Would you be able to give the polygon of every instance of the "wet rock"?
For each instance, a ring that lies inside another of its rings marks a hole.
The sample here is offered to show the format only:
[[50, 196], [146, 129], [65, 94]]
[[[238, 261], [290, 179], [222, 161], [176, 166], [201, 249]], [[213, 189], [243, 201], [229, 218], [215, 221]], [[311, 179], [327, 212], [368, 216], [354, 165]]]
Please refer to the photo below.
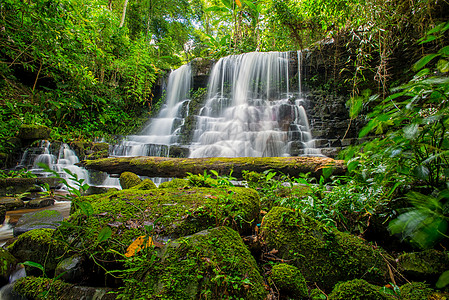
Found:
[[55, 187], [57, 183], [57, 179], [53, 178], [2, 178], [0, 181], [0, 196], [5, 196], [8, 194], [19, 194], [35, 190], [37, 186], [47, 184], [51, 187]]
[[381, 250], [369, 244], [360, 238], [325, 226], [321, 223], [298, 211], [280, 207], [274, 207], [262, 220], [261, 233], [265, 240], [269, 249], [275, 249], [278, 257], [296, 266], [301, 272], [307, 281], [316, 283], [320, 288], [329, 291], [338, 282], [362, 277], [376, 284], [384, 284], [387, 278], [388, 272], [385, 259], [389, 259], [388, 255]]
[[63, 219], [63, 215], [59, 211], [53, 210], [43, 210], [29, 213], [27, 213], [21, 216], [13, 230], [14, 236], [18, 236], [22, 234], [31, 230], [37, 229], [46, 228], [54, 229], [58, 227]]
[[0, 200], [0, 204], [4, 205], [5, 206], [7, 211], [15, 210], [15, 209], [24, 207], [25, 205], [24, 201], [18, 198], [14, 197], [1, 197]]
[[4, 223], [7, 210], [5, 205], [4, 204], [0, 204], [0, 224], [3, 224]]
[[33, 199], [27, 202], [25, 206], [25, 208], [40, 208], [49, 206], [54, 205], [55, 201], [55, 199], [51, 197], [42, 197], [44, 198], [39, 198]]
[[121, 185], [122, 189], [128, 189], [137, 185], [142, 181], [137, 175], [131, 172], [123, 172], [120, 176], [119, 180]]
[[133, 264], [137, 271], [130, 273], [123, 292], [124, 299], [136, 299], [158, 297], [165, 299], [222, 299], [226, 298], [263, 299], [267, 296], [262, 276], [260, 274], [255, 260], [243, 243], [238, 233], [230, 228], [226, 227], [220, 227], [203, 231], [190, 236], [181, 238], [170, 242], [160, 250], [153, 253], [155, 261], [145, 260], [136, 260]]
[[66, 282], [71, 283], [76, 283], [78, 284], [83, 282], [89, 275], [87, 271], [86, 265], [87, 265], [85, 257], [78, 255], [74, 255], [59, 262], [55, 270], [55, 276]]
[[[46, 228], [44, 229], [37, 229], [25, 232], [18, 237], [7, 249], [19, 262], [31, 261], [32, 262], [38, 263], [44, 266], [45, 272], [48, 277], [53, 277], [56, 266], [66, 250], [66, 246], [53, 237], [54, 230]], [[37, 276], [42, 275], [42, 271], [35, 267], [25, 266], [27, 275], [35, 275]]]

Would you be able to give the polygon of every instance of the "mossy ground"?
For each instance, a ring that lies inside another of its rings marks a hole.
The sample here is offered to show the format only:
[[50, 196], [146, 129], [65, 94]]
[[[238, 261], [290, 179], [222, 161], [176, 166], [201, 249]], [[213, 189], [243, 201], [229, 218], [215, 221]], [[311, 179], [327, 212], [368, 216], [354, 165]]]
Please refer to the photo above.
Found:
[[[82, 198], [82, 200], [90, 202], [94, 213], [87, 218], [80, 209], [73, 213], [70, 222], [77, 227], [73, 231], [69, 228], [63, 233], [69, 236], [77, 235], [89, 249], [95, 243], [98, 235], [102, 228], [109, 227], [112, 231], [112, 237], [103, 247], [124, 253], [127, 247], [137, 236], [148, 235], [174, 238], [195, 233], [205, 229], [221, 225], [228, 225], [243, 233], [250, 230], [252, 222], [258, 217], [259, 209], [259, 198], [255, 190], [233, 187], [224, 190], [205, 188], [158, 189], [142, 190], [131, 189], [99, 195], [95, 195]], [[81, 237], [78, 230], [82, 230]], [[119, 239], [120, 243], [114, 241]]]

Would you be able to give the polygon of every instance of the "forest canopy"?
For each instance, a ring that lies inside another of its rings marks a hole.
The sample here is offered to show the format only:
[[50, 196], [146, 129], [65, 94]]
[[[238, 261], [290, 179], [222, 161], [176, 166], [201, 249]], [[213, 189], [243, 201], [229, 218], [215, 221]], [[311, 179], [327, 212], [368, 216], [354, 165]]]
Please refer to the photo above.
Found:
[[54, 139], [90, 138], [129, 133], [138, 128], [146, 118], [157, 110], [158, 104], [155, 97], [157, 80], [167, 72], [197, 57], [208, 59], [254, 51], [287, 51], [319, 46], [324, 41], [344, 41], [342, 45], [352, 53], [349, 69], [353, 95], [359, 93], [358, 85], [364, 83], [366, 71], [373, 73], [386, 90], [388, 84], [389, 60], [397, 51], [415, 45], [428, 29], [443, 21], [448, 3], [444, 1], [319, 0], [248, 1], [214, 0], [162, 0], [88, 0], [4, 0], [0, 5], [0, 119], [0, 151], [8, 152], [10, 148], [8, 142], [22, 124], [33, 124], [51, 126]]

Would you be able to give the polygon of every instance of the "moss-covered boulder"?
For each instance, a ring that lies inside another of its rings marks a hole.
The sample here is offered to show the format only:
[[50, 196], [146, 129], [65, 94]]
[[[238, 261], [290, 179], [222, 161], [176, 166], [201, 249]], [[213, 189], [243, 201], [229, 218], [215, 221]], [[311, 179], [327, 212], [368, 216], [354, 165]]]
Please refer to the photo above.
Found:
[[264, 287], [263, 279], [258, 270], [256, 262], [241, 240], [237, 232], [227, 227], [218, 227], [172, 241], [158, 251], [145, 253], [136, 258], [130, 265], [138, 270], [130, 274], [126, 281], [126, 285], [121, 296], [125, 299], [218, 299], [265, 299], [267, 292]]
[[269, 249], [277, 249], [279, 257], [289, 261], [299, 269], [307, 281], [313, 284], [316, 283], [321, 288], [329, 292], [338, 281], [345, 281], [357, 278], [364, 278], [373, 283], [385, 284], [388, 272], [385, 260], [388, 256], [379, 249], [356, 237], [326, 226], [299, 211], [275, 206], [262, 220], [261, 233], [265, 240]]
[[380, 291], [380, 287], [373, 285], [362, 279], [355, 279], [350, 281], [338, 283], [331, 292], [328, 297], [329, 300], [383, 300], [388, 299]]
[[2, 248], [0, 248], [0, 286], [2, 286], [8, 283], [9, 282], [9, 278], [11, 274], [15, 269], [17, 262], [16, 258], [9, 253], [6, 249]]
[[26, 140], [36, 140], [47, 139], [50, 137], [51, 129], [45, 126], [41, 125], [30, 125], [24, 124], [20, 126], [19, 131], [18, 137], [21, 139]]
[[121, 185], [122, 189], [128, 189], [137, 185], [142, 181], [139, 176], [131, 172], [123, 172], [120, 176], [119, 180]]
[[412, 280], [432, 282], [436, 282], [441, 274], [447, 270], [449, 270], [449, 252], [441, 251], [431, 249], [420, 252], [407, 253], [403, 254], [398, 257], [398, 268], [400, 272], [404, 274], [406, 278], [410, 278]]
[[294, 266], [284, 263], [274, 265], [271, 271], [271, 279], [275, 285], [281, 295], [286, 295], [294, 299], [303, 299], [307, 298], [308, 293], [306, 283], [304, 278], [300, 271]]
[[138, 184], [130, 188], [132, 190], [145, 190], [156, 189], [157, 187], [153, 181], [149, 179], [145, 179]]
[[159, 188], [185, 188], [190, 186], [190, 185], [189, 181], [185, 179], [176, 178], [174, 179], [169, 181], [163, 182], [159, 185]]
[[[400, 288], [400, 291], [401, 299], [414, 300], [429, 299], [428, 297], [434, 293], [434, 290], [431, 288], [426, 284], [422, 282], [413, 282], [402, 285]], [[434, 298], [437, 299], [439, 298]]]
[[259, 215], [259, 196], [253, 189], [233, 187], [226, 189], [195, 188], [183, 189], [161, 189], [141, 190], [127, 189], [121, 191], [83, 197], [81, 201], [90, 202], [92, 207], [92, 215], [86, 217], [81, 209], [73, 212], [70, 222], [78, 227], [74, 229], [64, 228], [62, 232], [68, 236], [65, 237], [75, 236], [79, 237], [81, 230], [82, 241], [87, 245], [95, 244], [100, 231], [109, 226], [112, 232], [112, 238], [120, 241], [120, 243], [108, 240], [102, 247], [125, 253], [126, 247], [132, 243], [137, 237], [147, 234], [150, 227], [154, 236], [169, 238], [175, 238], [192, 234], [219, 225], [227, 225], [234, 228], [243, 234], [251, 231], [252, 225]]
[[100, 288], [77, 286], [58, 280], [46, 278], [29, 276], [31, 277], [25, 277], [18, 280], [14, 283], [14, 292], [19, 295], [28, 299], [33, 299], [62, 300], [85, 299], [108, 300], [112, 300], [117, 298], [117, 294], [110, 288]]
[[[58, 241], [53, 237], [54, 229], [36, 229], [24, 233], [18, 237], [16, 241], [7, 248], [7, 249], [19, 262], [30, 261], [41, 264], [45, 269], [46, 275], [53, 276], [54, 271], [59, 261], [64, 254], [66, 249], [65, 245]], [[26, 267], [26, 271], [27, 275], [42, 275], [42, 273], [39, 269], [27, 266]]]

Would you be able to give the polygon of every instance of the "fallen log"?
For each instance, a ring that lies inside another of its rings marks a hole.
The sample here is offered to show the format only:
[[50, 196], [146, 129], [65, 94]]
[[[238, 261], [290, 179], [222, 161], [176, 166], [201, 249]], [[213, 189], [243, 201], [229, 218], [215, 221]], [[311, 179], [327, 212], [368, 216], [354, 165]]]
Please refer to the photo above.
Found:
[[79, 163], [87, 169], [101, 171], [111, 174], [120, 174], [127, 171], [140, 175], [151, 177], [173, 177], [182, 178], [188, 175], [187, 173], [198, 174], [202, 174], [206, 171], [213, 170], [217, 171], [221, 175], [228, 175], [232, 172], [232, 176], [242, 180], [242, 171], [248, 171], [263, 172], [268, 170], [272, 170], [290, 176], [297, 177], [301, 174], [309, 173], [315, 177], [319, 177], [325, 168], [331, 168], [334, 175], [340, 175], [346, 173], [346, 166], [344, 161], [323, 157], [250, 157], [228, 158], [219, 157], [215, 158], [176, 158], [139, 156], [141, 157], [112, 157], [103, 159], [91, 160], [85, 160]]

